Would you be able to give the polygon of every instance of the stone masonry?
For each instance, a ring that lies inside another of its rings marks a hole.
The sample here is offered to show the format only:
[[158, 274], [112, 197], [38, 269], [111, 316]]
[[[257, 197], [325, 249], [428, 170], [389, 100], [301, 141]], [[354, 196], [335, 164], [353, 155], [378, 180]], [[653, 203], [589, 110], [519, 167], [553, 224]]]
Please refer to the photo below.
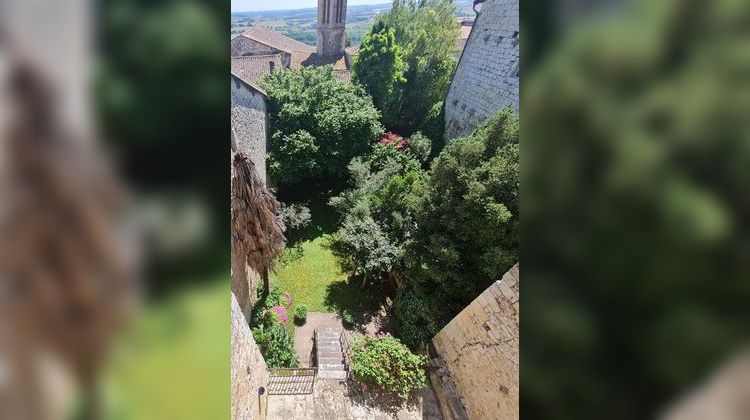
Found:
[[437, 356], [435, 361], [439, 369], [437, 374], [431, 378], [445, 418], [478, 420], [483, 419], [506, 420], [519, 419], [519, 270], [516, 265], [478, 297], [437, 334], [432, 340]]
[[267, 391], [261, 397], [258, 391], [261, 386], [267, 389], [268, 377], [267, 366], [254, 340], [250, 329], [245, 318], [240, 309], [234, 294], [231, 294], [231, 303], [231, 408], [233, 420], [262, 419], [266, 417], [267, 403]]
[[477, 126], [502, 109], [509, 106], [518, 114], [519, 108], [519, 0], [486, 0], [479, 6], [481, 8], [460, 60], [445, 102], [445, 135], [447, 139], [468, 135]]
[[232, 74], [231, 81], [231, 125], [235, 136], [237, 149], [247, 154], [254, 163], [261, 179], [266, 181], [266, 158], [269, 124], [266, 105], [265, 93], [257, 87], [249, 84]]

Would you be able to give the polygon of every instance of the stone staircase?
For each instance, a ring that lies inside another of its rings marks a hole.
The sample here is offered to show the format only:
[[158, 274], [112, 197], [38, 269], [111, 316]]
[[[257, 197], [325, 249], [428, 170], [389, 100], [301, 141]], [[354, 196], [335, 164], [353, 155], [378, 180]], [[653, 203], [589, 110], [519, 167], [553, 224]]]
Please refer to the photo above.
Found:
[[347, 369], [341, 343], [343, 331], [336, 328], [321, 328], [315, 330], [315, 339], [316, 355], [318, 371], [318, 378], [336, 380], [347, 380]]

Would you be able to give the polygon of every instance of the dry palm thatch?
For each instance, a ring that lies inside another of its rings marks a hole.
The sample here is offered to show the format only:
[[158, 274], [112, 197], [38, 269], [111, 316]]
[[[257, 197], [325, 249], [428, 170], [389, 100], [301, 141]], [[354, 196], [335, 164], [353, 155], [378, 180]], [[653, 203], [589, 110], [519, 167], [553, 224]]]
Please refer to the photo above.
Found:
[[[33, 389], [42, 387], [43, 379], [33, 378], [38, 362], [33, 355], [37, 351], [49, 352], [74, 375], [84, 393], [83, 415], [91, 419], [98, 415], [97, 377], [113, 337], [131, 312], [137, 287], [131, 259], [125, 249], [119, 229], [124, 199], [120, 186], [82, 139], [69, 135], [58, 121], [51, 84], [31, 66], [20, 64], [14, 71], [11, 87], [14, 111], [7, 138], [2, 145], [4, 185], [0, 190], [0, 227], [0, 289], [8, 291], [0, 308], [0, 319], [10, 322], [0, 326], [0, 334], [10, 332], [15, 354], [20, 355], [23, 367], [16, 366], [28, 376], [26, 395], [30, 401], [14, 400], [13, 405], [19, 410], [26, 410], [31, 418], [48, 418], [40, 412], [46, 404]], [[9, 343], [0, 336], [0, 346]]]
[[264, 278], [264, 291], [268, 293], [268, 270], [272, 268], [274, 261], [282, 252], [284, 245], [284, 224], [278, 216], [279, 203], [272, 192], [268, 190], [257, 174], [254, 163], [243, 152], [233, 152], [232, 196], [231, 204], [232, 218], [232, 288], [245, 315], [249, 319], [255, 296], [255, 286], [253, 281], [248, 279], [247, 267]]

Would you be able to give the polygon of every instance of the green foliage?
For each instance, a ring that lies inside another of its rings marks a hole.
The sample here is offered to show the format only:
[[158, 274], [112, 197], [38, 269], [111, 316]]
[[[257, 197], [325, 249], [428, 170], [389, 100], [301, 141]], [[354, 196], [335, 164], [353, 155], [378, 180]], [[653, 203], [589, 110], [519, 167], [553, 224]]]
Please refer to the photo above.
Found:
[[438, 325], [444, 325], [440, 320], [443, 316], [440, 312], [441, 307], [430, 300], [429, 295], [415, 289], [415, 285], [410, 283], [398, 291], [394, 305], [394, 311], [396, 323], [396, 331], [400, 340], [412, 348], [416, 348], [432, 339], [439, 331]]
[[394, 29], [395, 43], [403, 47], [403, 55], [406, 68], [404, 75], [408, 82], [399, 85], [399, 91], [394, 94], [397, 98], [388, 110], [389, 115], [384, 117], [384, 121], [393, 122], [389, 128], [404, 135], [408, 135], [422, 129], [434, 105], [443, 101], [446, 96], [451, 77], [455, 68], [459, 27], [455, 17], [455, 6], [452, 0], [394, 0], [392, 9], [377, 20], [372, 29], [383, 26]]
[[740, 30], [750, 18], [750, 2], [732, 0], [705, 2], [631, 2], [623, 13], [589, 26], [581, 25], [540, 60], [538, 71], [524, 80], [523, 155], [523, 269], [525, 315], [544, 314], [523, 319], [523, 348], [522, 410], [539, 418], [591, 418], [611, 406], [628, 407], [627, 412], [614, 416], [614, 420], [651, 417], [724, 364], [746, 345], [750, 314], [749, 261], [744, 251], [750, 231], [748, 188], [750, 177], [750, 127], [747, 123], [748, 62], [741, 46], [746, 38]]
[[425, 372], [427, 361], [425, 356], [413, 354], [407, 347], [395, 338], [388, 335], [380, 335], [378, 336], [358, 336], [352, 342], [351, 371], [355, 380], [366, 386], [371, 386], [384, 391], [396, 393], [402, 398], [406, 398], [411, 390], [427, 386], [427, 378]]
[[295, 321], [300, 325], [304, 324], [306, 320], [308, 313], [308, 309], [307, 305], [301, 304], [296, 307], [294, 317]]
[[353, 313], [348, 309], [342, 309], [340, 312], [340, 316], [342, 320], [345, 325], [350, 326], [354, 324], [355, 322], [355, 317]]
[[403, 54], [401, 46], [396, 43], [394, 29], [389, 27], [382, 21], [377, 21], [370, 31], [366, 33], [354, 61], [352, 79], [356, 83], [360, 83], [372, 97], [375, 105], [383, 114], [385, 125], [391, 125], [395, 122], [389, 119], [395, 115], [392, 108], [397, 98], [393, 97], [406, 81], [404, 77], [405, 64], [402, 58]]
[[381, 275], [392, 270], [397, 260], [401, 257], [399, 248], [389, 240], [378, 224], [370, 217], [359, 218], [355, 217], [347, 217], [338, 231], [333, 235], [331, 243], [331, 251], [338, 259], [342, 270], [348, 272], [358, 272], [366, 276]]
[[416, 132], [408, 139], [407, 146], [407, 151], [411, 153], [414, 157], [422, 163], [427, 162], [432, 150], [432, 140], [420, 132]]
[[419, 163], [411, 154], [392, 145], [384, 146], [377, 145], [368, 160], [354, 159], [349, 167], [355, 187], [331, 199], [331, 203], [343, 216], [343, 222], [339, 230], [332, 236], [331, 249], [344, 271], [379, 278], [391, 273], [402, 264], [408, 232], [413, 224], [406, 205], [412, 202], [411, 191], [417, 187], [422, 175]]
[[259, 327], [253, 328], [253, 336], [268, 367], [271, 368], [293, 368], [298, 367], [298, 361], [295, 350], [293, 337], [290, 334], [278, 321], [278, 316], [272, 311], [268, 311], [267, 314], [273, 314], [268, 317], [268, 322]]
[[416, 281], [444, 306], [445, 312], [455, 314], [493, 282], [499, 279], [518, 260], [519, 226], [519, 133], [518, 120], [510, 110], [503, 110], [466, 138], [452, 140], [433, 162], [426, 181], [422, 183], [414, 213], [417, 228], [406, 252], [410, 278]]
[[431, 147], [432, 156], [436, 156], [441, 151], [444, 145], [445, 119], [445, 110], [444, 101], [441, 101], [435, 104], [430, 110], [424, 124], [422, 125], [421, 132], [427, 137], [432, 140]]
[[367, 154], [374, 142], [378, 140], [383, 131], [379, 122], [380, 116], [371, 99], [360, 86], [339, 81], [334, 74], [331, 66], [292, 68], [266, 76], [261, 82], [268, 95], [268, 103], [271, 119], [272, 138], [268, 159], [271, 176], [281, 182], [289, 184], [316, 177], [341, 177], [345, 175], [347, 165], [353, 157]]
[[287, 230], [299, 230], [309, 225], [312, 219], [310, 209], [306, 206], [294, 203], [290, 204], [281, 203], [279, 214]]

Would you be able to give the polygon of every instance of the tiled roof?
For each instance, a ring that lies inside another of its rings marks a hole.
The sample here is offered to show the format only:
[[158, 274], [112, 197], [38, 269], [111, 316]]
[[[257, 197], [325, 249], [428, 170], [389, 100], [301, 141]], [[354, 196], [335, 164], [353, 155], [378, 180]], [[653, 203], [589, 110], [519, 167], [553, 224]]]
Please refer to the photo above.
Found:
[[292, 55], [291, 65], [292, 67], [300, 65], [305, 67], [312, 66], [317, 67], [327, 65], [333, 65], [334, 70], [348, 70], [345, 57], [346, 56], [342, 55], [335, 57], [331, 57], [321, 56], [316, 53], [303, 55], [303, 54]]
[[272, 62], [274, 69], [279, 70], [283, 68], [282, 59], [280, 54], [274, 55], [260, 55], [237, 57], [231, 57], [231, 72], [244, 81], [257, 87], [257, 83], [264, 75], [268, 74], [272, 71], [271, 64]]
[[292, 54], [296, 52], [309, 52], [311, 53], [315, 51], [315, 47], [311, 46], [288, 37], [278, 32], [264, 28], [256, 27], [252, 27], [241, 34], [243, 36], [281, 51], [287, 52]]
[[358, 52], [358, 47], [346, 47], [345, 49], [346, 53], [347, 53], [352, 56], [356, 55]]

